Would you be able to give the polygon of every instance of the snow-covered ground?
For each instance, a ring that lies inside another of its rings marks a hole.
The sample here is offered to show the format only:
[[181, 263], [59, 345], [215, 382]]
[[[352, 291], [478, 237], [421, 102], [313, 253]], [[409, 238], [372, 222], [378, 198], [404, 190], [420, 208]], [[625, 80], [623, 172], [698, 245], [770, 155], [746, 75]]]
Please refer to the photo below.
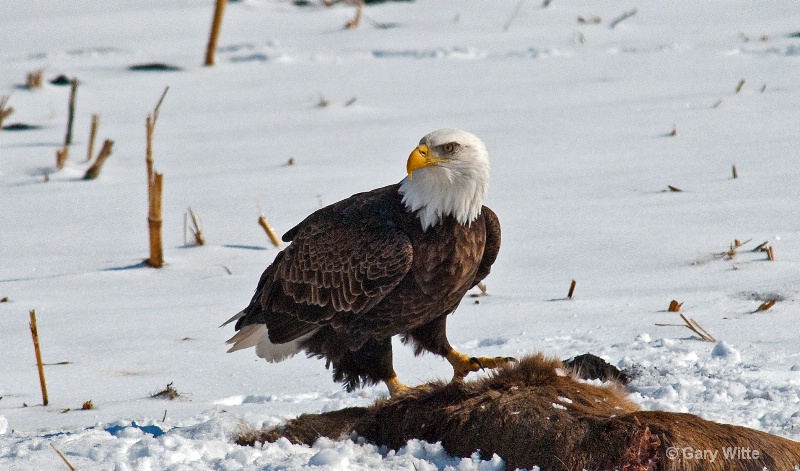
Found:
[[[383, 386], [345, 394], [318, 360], [295, 357], [277, 365], [258, 360], [250, 350], [226, 355], [224, 342], [233, 332], [217, 326], [248, 303], [260, 273], [277, 253], [256, 222], [260, 206], [280, 234], [315, 209], [355, 193], [401, 180], [406, 158], [421, 136], [440, 127], [460, 127], [485, 139], [494, 171], [488, 201], [503, 224], [503, 247], [487, 284], [491, 296], [466, 299], [448, 323], [453, 346], [470, 354], [519, 356], [539, 351], [562, 358], [589, 352], [640, 372], [631, 397], [644, 408], [683, 411], [800, 440], [800, 297], [800, 9], [785, 0], [706, 2], [640, 0], [515, 2], [417, 0], [368, 6], [357, 30], [342, 29], [355, 13], [353, 6], [296, 6], [286, 0], [247, 0], [228, 4], [215, 67], [202, 66], [213, 7], [212, 0], [139, 0], [67, 2], [5, 0], [0, 8], [0, 92], [16, 110], [5, 122], [40, 126], [28, 131], [0, 130], [0, 299], [0, 383], [0, 468], [6, 470], [67, 469], [50, 444], [80, 470], [294, 469], [321, 465], [333, 469], [501, 469], [503, 461], [449, 458], [439, 445], [413, 441], [397, 452], [363, 444], [322, 440], [311, 448], [279, 442], [260, 448], [237, 447], [230, 439], [242, 427], [275, 424], [299, 414], [367, 404], [387, 393]], [[164, 174], [164, 242], [167, 265], [158, 271], [141, 265], [147, 256], [145, 119], [168, 84], [153, 140], [156, 169]], [[24, 90], [25, 74], [43, 68], [46, 80], [61, 74], [80, 79], [71, 158], [63, 170], [53, 169], [66, 127], [69, 86]], [[418, 359], [398, 343], [394, 360], [400, 378], [410, 385], [449, 376], [449, 364], [429, 354]], [[99, 139], [114, 139], [114, 151], [97, 181], [82, 181], [91, 116], [100, 113]], [[36, 309], [50, 401], [43, 408], [27, 312]], [[201, 215], [208, 244], [202, 247], [184, 245], [183, 219], [188, 206]], [[704, 342], [684, 326], [676, 313], [665, 312], [672, 298], [721, 343]], [[182, 68], [171, 72], [130, 71], [128, 66], [156, 61]], [[181, 395], [173, 401], [149, 397], [170, 382]], [[752, 249], [763, 242], [774, 248], [775, 261]], [[732, 258], [723, 255], [735, 240], [748, 241]], [[578, 280], [573, 300], [564, 300], [571, 279]], [[777, 299], [771, 310], [754, 313], [761, 302]], [[611, 27], [613, 20], [636, 8], [636, 14]], [[90, 399], [94, 409], [79, 410]]]

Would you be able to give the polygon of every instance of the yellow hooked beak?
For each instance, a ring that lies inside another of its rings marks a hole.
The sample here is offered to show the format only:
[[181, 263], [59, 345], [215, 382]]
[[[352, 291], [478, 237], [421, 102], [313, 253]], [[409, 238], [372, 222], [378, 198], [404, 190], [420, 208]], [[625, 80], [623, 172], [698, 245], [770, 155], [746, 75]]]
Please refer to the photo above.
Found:
[[413, 171], [421, 168], [433, 166], [451, 160], [446, 158], [441, 158], [431, 155], [430, 150], [426, 144], [421, 144], [415, 148], [410, 155], [407, 162], [407, 171], [409, 179], [411, 179]]

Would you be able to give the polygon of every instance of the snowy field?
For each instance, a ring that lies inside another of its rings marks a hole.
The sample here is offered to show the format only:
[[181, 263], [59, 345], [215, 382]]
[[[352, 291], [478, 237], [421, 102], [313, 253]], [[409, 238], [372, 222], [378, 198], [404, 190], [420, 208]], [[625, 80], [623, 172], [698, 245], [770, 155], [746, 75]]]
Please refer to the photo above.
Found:
[[[257, 223], [259, 205], [280, 234], [312, 211], [354, 193], [397, 182], [405, 176], [405, 160], [422, 135], [441, 127], [458, 127], [479, 135], [489, 147], [493, 176], [486, 204], [500, 216], [504, 242], [487, 284], [490, 297], [466, 298], [448, 324], [453, 347], [473, 355], [519, 356], [540, 351], [563, 359], [589, 351], [640, 373], [631, 386], [633, 399], [646, 409], [679, 410], [800, 440], [800, 54], [800, 8], [787, 0], [705, 2], [640, 0], [519, 2], [417, 0], [368, 6], [358, 29], [342, 28], [355, 14], [354, 6], [296, 6], [285, 0], [246, 0], [228, 4], [215, 67], [202, 66], [213, 8], [212, 0], [138, 0], [66, 2], [5, 0], [0, 10], [0, 93], [16, 111], [4, 122], [37, 126], [29, 131], [0, 130], [0, 299], [0, 377], [0, 470], [67, 470], [51, 444], [79, 470], [180, 470], [327, 469], [502, 470], [502, 460], [449, 458], [439, 445], [415, 441], [394, 452], [366, 444], [321, 440], [312, 448], [279, 442], [256, 449], [234, 445], [230, 439], [241, 427], [277, 424], [299, 414], [367, 404], [388, 393], [383, 385], [346, 394], [320, 361], [300, 356], [270, 365], [248, 351], [226, 354], [224, 342], [234, 330], [217, 326], [248, 303], [262, 271], [277, 253]], [[144, 120], [169, 85], [153, 137], [156, 169], [164, 174], [164, 241], [166, 266], [158, 271], [141, 264], [148, 255]], [[55, 171], [55, 154], [65, 136], [69, 86], [25, 90], [25, 75], [39, 68], [48, 80], [62, 74], [80, 79], [71, 154], [65, 169]], [[431, 355], [416, 358], [397, 342], [394, 363], [400, 379], [411, 385], [451, 375], [449, 363]], [[114, 139], [114, 150], [97, 181], [82, 181], [91, 114], [100, 114], [99, 140]], [[27, 312], [36, 309], [50, 402], [43, 408]], [[202, 217], [207, 246], [185, 245], [183, 219], [188, 206]], [[666, 308], [673, 298], [720, 343], [704, 342]], [[181, 68], [164, 72], [131, 71], [129, 66], [157, 62]], [[170, 383], [181, 395], [172, 401], [150, 397]], [[774, 262], [753, 249], [763, 242], [774, 249]], [[747, 241], [732, 257], [725, 255], [735, 240]], [[578, 281], [573, 299], [565, 300], [571, 279]], [[761, 303], [775, 299], [773, 308], [754, 313]], [[635, 9], [637, 13], [611, 26], [614, 20]]]

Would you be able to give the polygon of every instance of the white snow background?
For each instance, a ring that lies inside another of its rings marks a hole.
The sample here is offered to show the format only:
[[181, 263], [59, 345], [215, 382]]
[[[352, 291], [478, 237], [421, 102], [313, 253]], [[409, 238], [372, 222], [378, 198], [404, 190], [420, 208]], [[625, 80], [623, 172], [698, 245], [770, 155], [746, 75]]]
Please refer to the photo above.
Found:
[[[342, 28], [356, 14], [353, 6], [296, 6], [286, 0], [245, 0], [227, 5], [215, 67], [202, 66], [214, 6], [211, 0], [135, 0], [66, 2], [5, 0], [0, 8], [0, 92], [16, 110], [5, 122], [41, 126], [29, 131], [0, 130], [0, 299], [0, 386], [0, 467], [4, 470], [66, 470], [51, 443], [79, 470], [414, 469], [502, 470], [502, 460], [449, 458], [440, 445], [414, 441], [396, 452], [366, 444], [321, 440], [311, 448], [282, 441], [255, 448], [236, 446], [230, 439], [244, 425], [272, 425], [297, 415], [367, 404], [388, 393], [383, 385], [345, 394], [321, 361], [300, 356], [270, 365], [248, 351], [226, 354], [224, 342], [234, 331], [217, 326], [248, 303], [261, 272], [277, 253], [257, 223], [259, 205], [281, 235], [313, 210], [357, 192], [397, 182], [405, 175], [405, 159], [425, 133], [443, 127], [460, 127], [481, 136], [490, 151], [492, 178], [487, 204], [498, 214], [503, 228], [502, 250], [487, 281], [489, 297], [467, 298], [448, 322], [449, 337], [456, 348], [473, 355], [522, 356], [540, 351], [563, 359], [590, 351], [618, 366], [639, 369], [631, 397], [645, 409], [679, 410], [800, 440], [800, 28], [800, 11], [794, 1], [568, 0], [507, 2], [422, 0], [368, 6], [357, 30]], [[155, 168], [164, 174], [164, 269], [142, 266], [148, 255], [144, 122], [168, 84], [154, 136]], [[55, 172], [55, 154], [65, 134], [69, 88], [48, 84], [32, 92], [22, 87], [26, 74], [41, 67], [47, 80], [61, 74], [79, 78], [73, 147], [66, 168]], [[417, 358], [397, 342], [394, 359], [400, 379], [411, 385], [451, 376], [451, 366], [433, 354]], [[99, 140], [114, 139], [114, 150], [97, 181], [82, 181], [91, 113], [100, 114]], [[43, 408], [27, 312], [35, 308], [51, 404]], [[207, 246], [184, 245], [183, 217], [189, 206], [202, 217]], [[681, 310], [721, 341], [716, 346], [683, 327], [677, 314], [665, 311], [672, 298], [684, 303]], [[183, 69], [171, 72], [136, 72], [128, 66], [160, 61]], [[173, 401], [150, 398], [170, 382], [182, 395]], [[747, 242], [732, 259], [722, 255], [736, 239]], [[774, 249], [775, 261], [752, 249], [764, 241]], [[637, 14], [611, 27], [612, 20], [635, 8]], [[578, 281], [573, 300], [565, 300], [571, 279]], [[770, 298], [778, 300], [770, 310], [753, 312]], [[89, 399], [95, 409], [79, 409]]]

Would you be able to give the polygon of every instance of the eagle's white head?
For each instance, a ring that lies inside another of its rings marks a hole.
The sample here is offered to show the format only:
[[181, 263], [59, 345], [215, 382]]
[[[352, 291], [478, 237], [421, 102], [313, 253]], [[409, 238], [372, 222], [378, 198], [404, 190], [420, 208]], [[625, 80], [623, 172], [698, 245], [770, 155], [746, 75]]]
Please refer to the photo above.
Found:
[[465, 131], [447, 128], [432, 132], [423, 137], [408, 159], [407, 165], [408, 177], [403, 179], [399, 191], [407, 208], [417, 213], [424, 230], [439, 223], [443, 216], [451, 215], [461, 224], [470, 224], [480, 214], [484, 198], [488, 190], [489, 174], [488, 153], [484, 143], [476, 136]]

